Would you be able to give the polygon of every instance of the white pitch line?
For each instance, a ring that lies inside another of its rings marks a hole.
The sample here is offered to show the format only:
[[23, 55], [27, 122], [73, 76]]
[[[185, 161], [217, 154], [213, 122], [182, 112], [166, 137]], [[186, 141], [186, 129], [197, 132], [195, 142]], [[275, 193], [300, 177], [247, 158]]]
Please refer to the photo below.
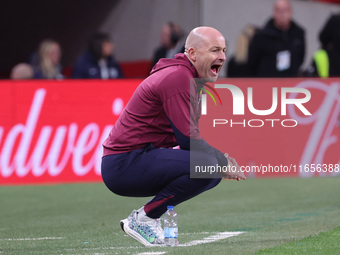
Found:
[[134, 254], [137, 255], [159, 255], [166, 254], [166, 252], [164, 251], [160, 251], [162, 252], [145, 252]]
[[209, 234], [216, 233], [216, 234], [219, 232], [193, 232], [183, 233], [181, 232], [180, 234], [181, 236], [186, 235], [184, 236], [189, 235], [193, 235], [200, 234], [198, 235]]
[[18, 238], [14, 239], [12, 238], [0, 239], [0, 241], [29, 241], [46, 240], [54, 240], [63, 239], [66, 237], [40, 237], [38, 238]]
[[216, 241], [218, 240], [222, 240], [231, 237], [239, 235], [243, 233], [244, 232], [221, 232], [214, 235], [213, 235], [206, 237], [201, 240], [196, 240], [188, 242], [183, 244], [179, 244], [178, 246], [183, 247], [193, 246], [201, 244], [211, 243]]
[[[177, 245], [180, 247], [186, 247], [198, 245], [202, 244], [211, 243], [216, 241], [225, 239], [242, 234], [243, 232], [200, 232], [198, 233], [191, 233], [191, 234], [205, 234], [214, 233], [214, 234], [204, 238], [201, 240], [195, 240], [182, 244]], [[118, 246], [116, 247], [98, 247], [84, 248], [83, 250], [116, 250], [123, 249], [139, 249], [142, 247], [138, 246]], [[150, 252], [152, 251], [148, 252], [137, 253], [134, 255], [160, 255], [168, 253], [165, 251]], [[161, 247], [165, 248], [164, 245], [154, 245], [146, 248], [161, 248]], [[73, 248], [71, 249], [65, 249], [69, 251], [73, 250], [77, 250]], [[190, 234], [190, 233], [184, 233], [186, 234], [184, 235]]]

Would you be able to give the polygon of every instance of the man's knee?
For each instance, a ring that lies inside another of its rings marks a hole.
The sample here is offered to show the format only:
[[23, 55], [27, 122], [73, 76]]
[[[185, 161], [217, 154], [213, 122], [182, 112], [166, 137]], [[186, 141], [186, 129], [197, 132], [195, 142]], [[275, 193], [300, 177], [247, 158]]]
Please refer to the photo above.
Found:
[[212, 155], [200, 152], [194, 152], [191, 154], [190, 163], [190, 175], [192, 178], [213, 179], [221, 179], [221, 167], [223, 166], [219, 166], [218, 161], [216, 157]]
[[209, 179], [211, 180], [208, 186], [209, 188], [210, 189], [216, 186], [221, 182], [222, 178], [223, 177], [216, 177], [218, 178]]
[[216, 166], [218, 163], [218, 161], [216, 157], [210, 154], [205, 153], [196, 151], [191, 151], [190, 154], [190, 164], [200, 166]]

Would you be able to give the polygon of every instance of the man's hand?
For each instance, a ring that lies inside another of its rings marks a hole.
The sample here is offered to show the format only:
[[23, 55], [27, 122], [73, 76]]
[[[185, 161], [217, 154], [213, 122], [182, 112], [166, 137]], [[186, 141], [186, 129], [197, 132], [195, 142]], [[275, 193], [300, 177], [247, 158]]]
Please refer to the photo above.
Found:
[[224, 155], [228, 160], [228, 172], [222, 172], [222, 177], [225, 179], [231, 179], [239, 181], [240, 180], [246, 180], [246, 178], [240, 167], [234, 158], [230, 157], [226, 152]]

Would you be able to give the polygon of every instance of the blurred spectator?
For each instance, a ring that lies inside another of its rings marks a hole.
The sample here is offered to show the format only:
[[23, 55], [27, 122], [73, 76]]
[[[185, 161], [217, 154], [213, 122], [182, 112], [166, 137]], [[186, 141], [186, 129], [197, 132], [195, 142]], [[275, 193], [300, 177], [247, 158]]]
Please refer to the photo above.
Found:
[[227, 76], [230, 77], [249, 77], [250, 73], [248, 69], [248, 51], [251, 40], [257, 30], [257, 28], [256, 27], [252, 25], [248, 25], [240, 34], [237, 39], [236, 49], [234, 54], [231, 58], [228, 63], [227, 70]]
[[259, 77], [298, 77], [299, 69], [303, 62], [305, 53], [305, 41], [304, 30], [292, 20], [292, 8], [289, 0], [277, 0], [274, 5], [274, 10], [273, 17], [267, 23], [263, 29], [256, 33], [250, 45], [249, 52], [249, 68], [252, 76]]
[[320, 33], [319, 35], [319, 39], [321, 43], [323, 48], [325, 48], [331, 44], [335, 44], [334, 43], [339, 41], [340, 25], [340, 13], [336, 14], [334, 14], [330, 16]]
[[38, 53], [38, 57], [37, 62], [33, 63], [34, 73], [34, 79], [62, 79], [64, 78], [61, 72], [61, 66], [60, 62], [61, 58], [61, 49], [59, 44], [56, 40], [46, 39], [41, 42], [39, 46]]
[[17, 80], [23, 80], [32, 79], [34, 74], [34, 72], [32, 66], [26, 63], [19, 63], [12, 68], [10, 76], [10, 79]]
[[87, 52], [86, 50], [77, 61], [73, 71], [72, 78], [85, 79], [107, 79], [124, 78], [119, 63], [114, 59], [113, 55], [114, 49], [114, 45], [111, 41], [109, 35], [105, 33], [96, 33], [89, 39]]
[[335, 14], [330, 17], [324, 26], [319, 35], [319, 39], [321, 44], [321, 49], [317, 51], [314, 55], [313, 60], [311, 65], [307, 71], [307, 76], [317, 76], [325, 78], [330, 77], [340, 76], [340, 14]]
[[172, 58], [178, 53], [183, 53], [184, 51], [185, 38], [185, 34], [182, 28], [177, 24], [170, 22], [166, 23], [168, 24], [163, 25], [160, 38], [161, 44], [161, 45], [154, 53], [152, 65], [153, 66], [157, 63], [160, 58]]

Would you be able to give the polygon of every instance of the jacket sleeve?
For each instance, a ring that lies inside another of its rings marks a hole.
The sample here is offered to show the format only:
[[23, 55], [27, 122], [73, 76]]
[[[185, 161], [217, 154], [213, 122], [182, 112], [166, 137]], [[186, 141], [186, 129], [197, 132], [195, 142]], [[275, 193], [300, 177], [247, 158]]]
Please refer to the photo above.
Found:
[[197, 123], [194, 116], [193, 107], [189, 107], [191, 102], [189, 93], [178, 93], [167, 100], [164, 104], [164, 110], [168, 117], [173, 130], [180, 148], [184, 150], [199, 151], [213, 155], [218, 161], [219, 165], [224, 166], [228, 166], [228, 161], [224, 154], [217, 149], [208, 144], [200, 135], [200, 131]]
[[81, 58], [79, 58], [76, 63], [73, 70], [72, 74], [72, 78], [75, 79], [81, 79], [86, 78], [83, 74], [83, 64]]
[[299, 63], [299, 67], [301, 67], [304, 61], [306, 49], [305, 44], [306, 46], [305, 39], [305, 33], [302, 29], [302, 45], [301, 56], [299, 60], [300, 61]]
[[118, 78], [124, 78], [124, 77], [121, 67], [119, 63], [117, 63], [118, 74]]
[[248, 68], [250, 77], [256, 77], [257, 75], [257, 68], [260, 61], [261, 55], [262, 54], [260, 50], [259, 42], [260, 38], [258, 34], [255, 34], [253, 38], [250, 43], [248, 51]]

